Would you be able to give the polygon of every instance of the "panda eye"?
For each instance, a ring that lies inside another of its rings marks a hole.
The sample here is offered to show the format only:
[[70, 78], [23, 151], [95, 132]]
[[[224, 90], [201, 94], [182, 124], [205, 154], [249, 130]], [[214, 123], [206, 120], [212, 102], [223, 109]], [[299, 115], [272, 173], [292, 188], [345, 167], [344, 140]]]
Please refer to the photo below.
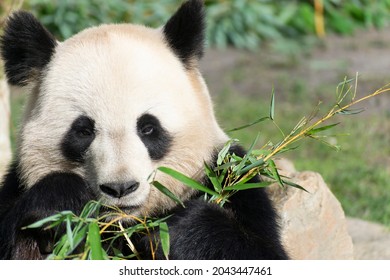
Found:
[[81, 116], [74, 120], [71, 126], [64, 136], [61, 145], [61, 149], [64, 156], [71, 161], [80, 162], [84, 162], [84, 156], [89, 147], [94, 140], [95, 136], [95, 123], [93, 119], [89, 117], [85, 116]]
[[151, 135], [154, 131], [154, 126], [151, 124], [147, 124], [143, 126], [140, 131], [143, 136], [147, 136]]
[[91, 129], [87, 128], [84, 128], [80, 129], [78, 132], [77, 130], [77, 135], [80, 137], [91, 137], [93, 135], [93, 131]]
[[153, 160], [160, 160], [169, 152], [173, 138], [164, 128], [161, 124], [158, 118], [153, 115], [149, 114], [142, 114], [137, 120], [137, 133], [143, 143], [147, 149], [150, 157]]

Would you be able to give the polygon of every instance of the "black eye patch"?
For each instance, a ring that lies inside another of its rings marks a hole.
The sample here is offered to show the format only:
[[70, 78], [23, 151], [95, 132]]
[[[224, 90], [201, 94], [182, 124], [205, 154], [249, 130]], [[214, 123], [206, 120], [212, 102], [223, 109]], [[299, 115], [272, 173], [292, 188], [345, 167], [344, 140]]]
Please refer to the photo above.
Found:
[[172, 142], [172, 138], [170, 134], [163, 128], [158, 119], [154, 116], [150, 114], [145, 114], [138, 118], [137, 123], [137, 131], [138, 135], [146, 147], [148, 151], [150, 158], [154, 160], [158, 160], [163, 158], [169, 151]]
[[64, 156], [68, 159], [72, 161], [78, 162], [82, 162], [86, 151], [93, 141], [95, 137], [95, 125], [94, 120], [86, 116], [80, 116], [73, 122], [70, 128], [63, 139], [61, 145], [61, 149]]

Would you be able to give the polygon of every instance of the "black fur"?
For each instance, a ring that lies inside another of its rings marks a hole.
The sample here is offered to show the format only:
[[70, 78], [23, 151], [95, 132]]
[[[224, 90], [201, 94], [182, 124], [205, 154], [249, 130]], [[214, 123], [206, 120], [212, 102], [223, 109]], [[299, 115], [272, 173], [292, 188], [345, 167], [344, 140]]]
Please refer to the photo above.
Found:
[[83, 162], [85, 153], [93, 141], [95, 137], [95, 124], [94, 120], [86, 116], [80, 116], [73, 122], [69, 130], [66, 134], [61, 144], [61, 149], [64, 156], [71, 161], [79, 162]]
[[[19, 180], [14, 180], [16, 175], [15, 170], [11, 170], [4, 182], [0, 192], [0, 205], [2, 210], [0, 214], [0, 259], [42, 259], [51, 249], [55, 241], [53, 238], [53, 232], [41, 229], [35, 230], [21, 228], [36, 221], [64, 210], [71, 210], [78, 214], [87, 202], [95, 198], [94, 197], [83, 180], [78, 175], [65, 173], [54, 173], [49, 175], [33, 186], [29, 189], [22, 192], [18, 191], [24, 187], [20, 185]], [[5, 208], [4, 203], [6, 197], [12, 197], [12, 203], [7, 203]]]
[[166, 39], [169, 45], [176, 55], [177, 55], [187, 68], [192, 68], [192, 59], [200, 59], [203, 55], [205, 32], [205, 14], [203, 2], [202, 0], [189, 0], [183, 4], [173, 16], [169, 20], [164, 27], [163, 31]]
[[156, 160], [161, 159], [168, 154], [170, 148], [172, 143], [172, 138], [168, 132], [163, 128], [158, 119], [154, 116], [150, 114], [145, 114], [138, 118], [137, 123], [137, 131], [138, 135], [148, 150], [149, 155], [151, 159]]
[[[230, 198], [230, 203], [226, 203], [224, 208], [204, 201], [202, 196], [186, 202], [186, 208], [178, 207], [170, 213], [174, 215], [167, 221], [169, 229], [171, 243], [169, 259], [269, 259], [273, 260], [288, 259], [288, 255], [281, 244], [277, 215], [265, 190], [265, 188], [240, 191]], [[137, 241], [138, 251], [144, 253], [143, 258], [151, 258], [151, 249], [148, 237], [142, 237]], [[243, 157], [246, 153], [240, 146], [234, 146], [229, 152]], [[156, 257], [160, 259], [165, 259], [162, 250], [159, 246]], [[256, 177], [250, 182], [259, 182], [260, 178]], [[159, 233], [155, 232], [155, 238], [159, 241]]]
[[17, 163], [13, 163], [10, 167], [7, 176], [6, 175], [2, 184], [0, 184], [0, 215], [10, 207], [11, 207], [16, 199], [22, 194], [24, 190], [24, 186], [21, 184], [17, 170]]
[[5, 70], [9, 84], [20, 86], [24, 86], [37, 77], [50, 61], [57, 44], [55, 39], [40, 23], [32, 14], [22, 11], [14, 12], [8, 20], [3, 35], [0, 40], [1, 44], [1, 55], [5, 63]]

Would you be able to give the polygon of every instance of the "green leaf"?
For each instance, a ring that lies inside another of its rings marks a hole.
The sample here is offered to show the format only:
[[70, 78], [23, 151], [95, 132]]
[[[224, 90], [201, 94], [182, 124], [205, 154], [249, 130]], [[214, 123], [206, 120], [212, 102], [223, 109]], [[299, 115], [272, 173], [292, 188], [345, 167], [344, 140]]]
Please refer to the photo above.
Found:
[[205, 172], [207, 176], [210, 180], [214, 187], [214, 188], [217, 192], [221, 192], [222, 188], [221, 183], [217, 175], [211, 167], [205, 162], [204, 164], [205, 168]]
[[237, 164], [237, 162], [233, 161], [234, 162], [229, 162], [218, 166], [214, 168], [214, 171], [226, 170], [227, 169], [230, 167], [231, 167]]
[[260, 159], [252, 163], [241, 169], [240, 173], [238, 174], [240, 175], [244, 174], [255, 168], [259, 167], [264, 164], [264, 160], [262, 159]]
[[251, 189], [257, 188], [261, 188], [266, 187], [272, 184], [274, 182], [268, 182], [264, 181], [264, 182], [253, 183], [239, 184], [231, 186], [225, 187], [224, 190], [238, 190], [236, 191]]
[[68, 216], [66, 218], [66, 233], [70, 247], [74, 248], [73, 247], [74, 245], [73, 238], [73, 234], [71, 226], [71, 218], [72, 217]]
[[337, 114], [344, 115], [352, 115], [359, 114], [365, 111], [365, 109], [361, 108], [359, 109], [353, 109], [355, 110], [351, 109], [345, 109], [337, 113]]
[[266, 156], [270, 154], [271, 152], [270, 150], [262, 149], [257, 149], [252, 151], [252, 155], [256, 157], [261, 156]]
[[152, 181], [151, 184], [155, 187], [161, 192], [170, 198], [174, 201], [179, 204], [184, 208], [186, 208], [185, 207], [182, 201], [174, 194], [167, 188], [160, 183], [161, 182], [156, 181]]
[[47, 259], [57, 259], [55, 260], [63, 259], [61, 260], [65, 259], [65, 254], [69, 247], [69, 244], [66, 235], [63, 235], [57, 243], [56, 243], [54, 248], [52, 254], [49, 255]]
[[334, 123], [336, 124], [326, 125], [328, 126], [323, 126], [318, 128], [314, 128], [310, 130], [305, 134], [309, 135], [313, 135], [319, 132], [320, 132], [331, 129], [332, 128], [338, 125], [340, 123]]
[[226, 157], [230, 149], [232, 143], [237, 142], [239, 141], [235, 139], [232, 139], [228, 141], [227, 142], [218, 154], [217, 163], [217, 165], [221, 165]]
[[71, 248], [66, 235], [62, 236], [58, 243], [54, 246], [53, 252], [49, 257], [49, 259], [64, 259], [86, 238], [88, 226], [87, 225], [83, 225], [78, 231], [74, 231], [74, 237], [73, 239], [74, 247], [72, 247]]
[[269, 118], [272, 120], [274, 120], [275, 106], [275, 95], [274, 86], [272, 89], [271, 101], [270, 105], [270, 109]]
[[259, 174], [259, 170], [256, 170], [256, 172], [253, 172], [249, 173], [249, 172], [244, 176], [241, 178], [240, 179], [237, 183], [237, 185], [240, 184], [244, 184], [251, 180], [252, 179]]
[[97, 216], [98, 214], [98, 210], [100, 209], [101, 203], [98, 201], [89, 201], [85, 206], [79, 216], [81, 218], [86, 218], [90, 217], [94, 215]]
[[248, 159], [250, 155], [251, 154], [254, 147], [257, 142], [259, 137], [259, 133], [258, 133], [255, 139], [252, 143], [250, 147], [244, 157], [238, 165], [233, 169], [236, 173], [237, 174], [242, 174], [241, 170], [242, 170]]
[[356, 77], [348, 79], [347, 78], [346, 76], [344, 79], [344, 80], [337, 85], [337, 90], [340, 86], [343, 87], [347, 84], [351, 83], [351, 82], [356, 80]]
[[338, 145], [331, 144], [330, 142], [326, 141], [323, 139], [321, 139], [325, 137], [324, 136], [320, 137], [322, 136], [313, 135], [309, 135], [309, 137], [315, 140], [319, 141], [324, 144], [337, 151], [340, 151], [341, 149], [342, 148]]
[[269, 160], [268, 163], [268, 165], [270, 169], [272, 176], [273, 179], [283, 188], [284, 188], [283, 180], [281, 178], [279, 173], [273, 160]]
[[168, 226], [166, 222], [163, 222], [159, 224], [160, 232], [160, 237], [162, 249], [165, 257], [168, 259], [170, 248], [170, 239]]
[[103, 251], [101, 243], [101, 239], [99, 231], [99, 227], [96, 221], [91, 223], [90, 222], [88, 229], [88, 242], [90, 246], [91, 252], [91, 259], [94, 260], [102, 260], [104, 259], [102, 251]]
[[37, 228], [41, 227], [47, 223], [52, 222], [56, 222], [60, 220], [66, 218], [64, 217], [68, 215], [72, 215], [74, 214], [70, 211], [63, 211], [61, 212], [53, 215], [46, 218], [42, 219], [27, 226], [22, 228], [22, 229], [33, 228]]
[[218, 192], [217, 194], [216, 192], [211, 190], [205, 186], [193, 179], [188, 177], [185, 175], [179, 172], [167, 167], [159, 167], [158, 170], [174, 178], [187, 186], [192, 188], [209, 194], [212, 195], [218, 196]]
[[270, 119], [270, 117], [262, 117], [258, 119], [249, 124], [244, 125], [239, 127], [228, 130], [228, 132], [232, 132], [244, 129], [250, 127], [266, 120]]
[[290, 181], [283, 180], [284, 183], [288, 185], [302, 190], [308, 193], [309, 193], [305, 188], [298, 184], [294, 183]]

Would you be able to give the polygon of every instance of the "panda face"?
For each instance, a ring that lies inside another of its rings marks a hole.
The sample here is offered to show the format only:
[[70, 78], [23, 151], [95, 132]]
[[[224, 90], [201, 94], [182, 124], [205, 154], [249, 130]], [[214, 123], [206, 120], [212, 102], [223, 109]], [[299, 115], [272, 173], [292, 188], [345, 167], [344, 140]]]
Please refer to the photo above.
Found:
[[10, 83], [24, 87], [30, 95], [20, 133], [17, 155], [21, 177], [27, 188], [31, 187], [45, 176], [54, 172], [70, 172], [78, 174], [84, 178], [89, 187], [104, 204], [119, 207], [127, 213], [145, 215], [173, 207], [175, 203], [150, 186], [149, 178], [153, 176], [184, 201], [194, 193], [168, 176], [154, 172], [159, 166], [169, 167], [196, 179], [200, 179], [204, 162], [210, 160], [217, 149], [228, 139], [215, 120], [213, 109], [207, 88], [197, 68], [197, 62], [202, 52], [203, 36], [203, 1], [192, 0], [185, 3], [163, 28], [155, 29], [130, 24], [104, 25], [88, 29], [63, 42], [56, 42], [37, 20], [27, 13], [16, 14], [9, 22], [2, 40], [2, 55], [5, 61], [7, 77]]
[[[31, 113], [32, 117], [27, 119], [23, 126], [20, 154], [22, 173], [30, 186], [47, 174], [54, 171], [65, 171], [78, 173], [85, 178], [91, 188], [105, 204], [117, 206], [132, 213], [149, 214], [155, 208], [172, 207], [171, 202], [151, 188], [148, 179], [158, 166], [168, 166], [193, 177], [200, 173], [204, 161], [208, 161], [216, 147], [227, 139], [216, 123], [207, 90], [197, 70], [187, 70], [166, 44], [159, 31], [131, 25], [108, 25], [87, 30], [64, 42], [59, 44], [36, 91], [36, 97]], [[161, 181], [180, 197], [185, 198], [191, 196], [191, 191], [168, 178], [157, 174], [157, 179]]]

